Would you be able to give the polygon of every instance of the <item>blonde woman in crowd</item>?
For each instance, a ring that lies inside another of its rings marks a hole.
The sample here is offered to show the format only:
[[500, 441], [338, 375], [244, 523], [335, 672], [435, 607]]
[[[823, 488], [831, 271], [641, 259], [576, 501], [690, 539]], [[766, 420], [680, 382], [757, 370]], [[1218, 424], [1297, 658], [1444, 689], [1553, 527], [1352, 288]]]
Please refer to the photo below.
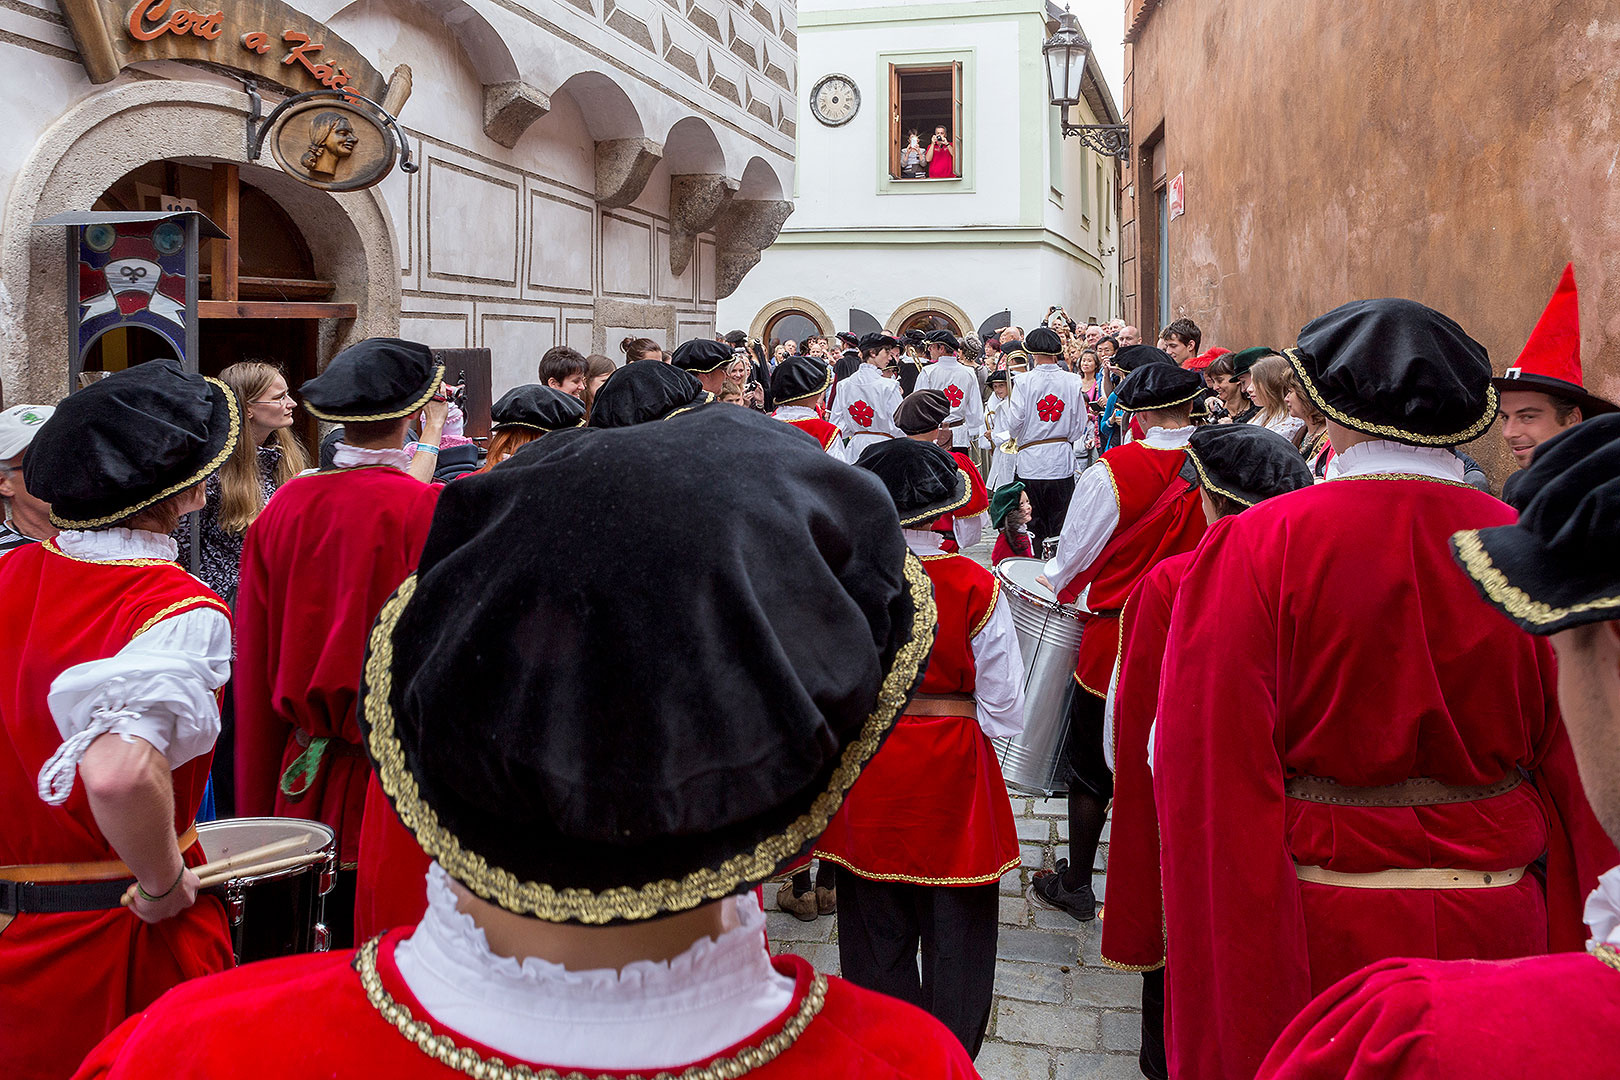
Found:
[[1299, 446], [1306, 429], [1306, 422], [1291, 415], [1285, 402], [1293, 378], [1292, 367], [1286, 359], [1278, 355], [1271, 355], [1256, 361], [1251, 369], [1247, 395], [1259, 411], [1249, 421], [1285, 436]]

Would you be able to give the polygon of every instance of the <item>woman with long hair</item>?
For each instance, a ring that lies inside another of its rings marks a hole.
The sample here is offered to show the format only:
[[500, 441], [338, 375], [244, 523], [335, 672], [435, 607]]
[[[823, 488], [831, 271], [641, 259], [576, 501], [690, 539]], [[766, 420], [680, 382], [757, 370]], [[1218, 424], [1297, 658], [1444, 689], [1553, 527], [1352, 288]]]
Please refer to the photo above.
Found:
[[587, 363], [585, 392], [582, 398], [588, 416], [597, 391], [606, 380], [618, 368], [610, 358], [602, 354], [592, 354], [586, 358]]
[[1285, 399], [1289, 414], [1304, 423], [1304, 432], [1300, 442], [1301, 452], [1313, 473], [1319, 480], [1325, 478], [1325, 470], [1334, 452], [1328, 440], [1325, 415], [1316, 407], [1296, 374], [1292, 373]]
[[1255, 413], [1255, 407], [1245, 394], [1240, 377], [1236, 374], [1230, 354], [1223, 354], [1210, 362], [1203, 371], [1206, 387], [1219, 398], [1231, 422], [1244, 422]]
[[1290, 415], [1286, 402], [1289, 387], [1293, 379], [1293, 369], [1287, 359], [1277, 355], [1271, 355], [1256, 361], [1251, 369], [1247, 395], [1259, 411], [1247, 422], [1263, 426], [1287, 437], [1298, 446], [1305, 430], [1305, 422]]

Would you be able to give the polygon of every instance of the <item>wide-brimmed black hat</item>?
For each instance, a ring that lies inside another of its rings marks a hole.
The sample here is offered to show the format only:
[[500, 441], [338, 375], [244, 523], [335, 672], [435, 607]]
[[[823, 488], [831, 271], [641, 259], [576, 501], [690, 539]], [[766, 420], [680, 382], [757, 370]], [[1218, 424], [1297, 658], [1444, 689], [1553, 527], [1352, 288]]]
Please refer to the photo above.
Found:
[[1116, 406], [1127, 412], [1163, 409], [1190, 402], [1206, 392], [1202, 377], [1197, 373], [1170, 363], [1149, 362], [1135, 369], [1121, 381], [1116, 392]]
[[60, 529], [94, 529], [113, 524], [205, 480], [227, 461], [240, 436], [241, 416], [235, 394], [221, 381], [182, 371], [177, 361], [166, 359], [141, 363], [86, 386], [62, 400], [34, 437], [24, 461], [24, 483], [31, 495], [51, 504], [50, 522]]
[[1176, 366], [1167, 353], [1153, 346], [1139, 345], [1125, 346], [1106, 362], [1125, 372], [1132, 372], [1141, 367], [1151, 363], [1160, 363]]
[[778, 364], [770, 379], [770, 389], [773, 400], [778, 403], [786, 404], [822, 393], [833, 384], [833, 371], [823, 360], [814, 357], [799, 355], [784, 359]]
[[[383, 607], [371, 632], [357, 712], [381, 788], [425, 852], [472, 892], [516, 914], [592, 925], [652, 919], [752, 889], [808, 852], [896, 721], [925, 669], [936, 617], [928, 577], [906, 548], [890, 497], [872, 477], [833, 459], [788, 426], [747, 409], [715, 407], [628, 429], [564, 431], [541, 439], [490, 473], [464, 478], [444, 489], [417, 571]], [[553, 550], [612, 550], [613, 568], [584, 575]]]
[[1289, 439], [1260, 425], [1236, 423], [1199, 427], [1191, 435], [1187, 454], [1201, 486], [1209, 492], [1245, 506], [1252, 506], [1265, 499], [1312, 486], [1315, 477], [1299, 451]]
[[1026, 350], [1031, 353], [1055, 355], [1062, 353], [1063, 349], [1062, 339], [1056, 332], [1045, 326], [1033, 328], [1026, 336], [1023, 343]]
[[736, 359], [734, 348], [728, 344], [707, 338], [694, 338], [683, 343], [675, 349], [671, 356], [671, 362], [676, 368], [695, 373], [708, 373], [730, 363]]
[[960, 351], [961, 344], [958, 338], [950, 330], [938, 329], [926, 334], [924, 338], [925, 343], [944, 346], [954, 353]]
[[1620, 619], [1620, 457], [1620, 414], [1606, 414], [1578, 424], [1535, 448], [1529, 468], [1516, 475], [1510, 495], [1520, 514], [1517, 524], [1455, 533], [1450, 542], [1454, 555], [1486, 601], [1531, 634], [1548, 635], [1587, 623]]
[[961, 470], [951, 454], [935, 444], [911, 439], [894, 439], [873, 444], [861, 453], [855, 464], [877, 476], [889, 493], [898, 512], [901, 526], [908, 527], [929, 522], [966, 504], [971, 496], [971, 486], [967, 474]]
[[950, 413], [950, 403], [943, 391], [932, 389], [921, 389], [907, 395], [897, 408], [894, 418], [895, 425], [904, 435], [916, 435], [936, 430], [944, 424]]
[[441, 386], [445, 367], [435, 361], [428, 345], [397, 338], [367, 338], [339, 352], [318, 376], [303, 383], [298, 391], [309, 414], [334, 424], [393, 420], [412, 415], [423, 408]]
[[524, 384], [507, 391], [491, 408], [492, 430], [516, 427], [548, 432], [583, 426], [587, 422], [584, 404], [575, 396], [541, 384]]
[[713, 401], [713, 395], [705, 391], [695, 376], [671, 364], [655, 363], [650, 364], [634, 363], [623, 366], [609, 376], [596, 392], [588, 424], [594, 428], [620, 428], [662, 419]]
[[1420, 303], [1400, 298], [1350, 302], [1313, 320], [1301, 330], [1297, 347], [1283, 350], [1317, 408], [1331, 421], [1375, 437], [1424, 446], [1453, 446], [1469, 441], [1484, 432], [1496, 417], [1498, 400], [1487, 351], [1452, 319]]
[[1228, 360], [1232, 367], [1232, 373], [1234, 377], [1249, 373], [1256, 362], [1268, 356], [1280, 354], [1274, 349], [1267, 346], [1252, 346], [1230, 354]]

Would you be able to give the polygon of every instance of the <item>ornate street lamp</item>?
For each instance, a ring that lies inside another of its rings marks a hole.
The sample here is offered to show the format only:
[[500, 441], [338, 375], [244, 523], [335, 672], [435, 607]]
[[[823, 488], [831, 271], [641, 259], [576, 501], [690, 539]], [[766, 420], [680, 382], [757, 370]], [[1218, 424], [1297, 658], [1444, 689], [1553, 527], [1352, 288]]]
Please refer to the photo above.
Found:
[[1042, 50], [1046, 65], [1050, 103], [1061, 110], [1061, 130], [1064, 137], [1079, 137], [1083, 144], [1100, 154], [1127, 161], [1130, 155], [1129, 126], [1123, 125], [1076, 124], [1070, 121], [1070, 108], [1079, 104], [1082, 98], [1082, 85], [1087, 59], [1092, 50], [1077, 18], [1066, 10], [1059, 20], [1058, 29], [1044, 42]]

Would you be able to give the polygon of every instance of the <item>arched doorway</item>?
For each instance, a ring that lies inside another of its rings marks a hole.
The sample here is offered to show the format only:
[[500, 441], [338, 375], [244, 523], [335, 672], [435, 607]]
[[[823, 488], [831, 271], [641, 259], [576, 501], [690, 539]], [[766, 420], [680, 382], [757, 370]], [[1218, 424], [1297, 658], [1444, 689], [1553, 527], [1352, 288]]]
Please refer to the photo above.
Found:
[[801, 343], [807, 335], [831, 335], [836, 328], [826, 311], [812, 300], [797, 295], [778, 299], [762, 307], [751, 322], [750, 338], [759, 340], [769, 350], [776, 343], [787, 340]]
[[962, 308], [945, 298], [934, 296], [917, 297], [901, 305], [889, 316], [886, 323], [896, 335], [915, 329], [925, 332], [941, 329], [948, 330], [959, 338], [973, 330], [975, 323]]
[[946, 330], [959, 337], [963, 334], [959, 324], [947, 314], [936, 310], [925, 310], [909, 316], [899, 327], [900, 336], [916, 329], [925, 333], [937, 330]]
[[824, 333], [807, 312], [791, 309], [776, 314], [767, 324], [766, 330], [761, 339], [767, 349], [773, 349], [776, 345], [790, 340], [801, 346], [805, 338]]

